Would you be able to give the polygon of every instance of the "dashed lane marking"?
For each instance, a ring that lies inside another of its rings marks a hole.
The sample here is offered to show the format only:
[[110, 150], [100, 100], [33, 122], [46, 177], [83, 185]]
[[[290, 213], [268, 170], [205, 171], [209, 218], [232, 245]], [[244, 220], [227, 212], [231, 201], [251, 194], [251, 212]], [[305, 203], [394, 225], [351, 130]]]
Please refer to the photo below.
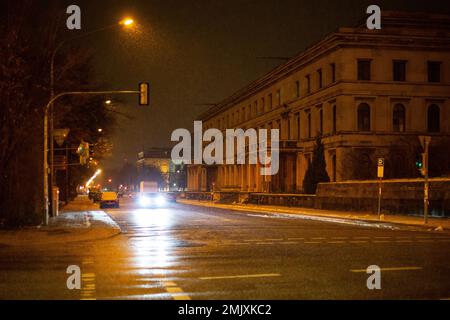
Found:
[[[381, 271], [406, 271], [421, 270], [422, 268], [423, 267], [418, 267], [412, 266], [410, 267], [396, 267], [380, 268]], [[367, 271], [367, 269], [351, 269], [350, 272], [357, 273], [366, 273]]]
[[171, 295], [174, 300], [191, 300], [191, 299], [175, 282], [169, 281], [167, 281], [162, 283], [168, 293]]
[[201, 277], [198, 279], [203, 280], [211, 280], [230, 279], [236, 279], [255, 278], [275, 277], [279, 277], [282, 275], [278, 273], [269, 273], [267, 274], [255, 274], [237, 275], [219, 276]]

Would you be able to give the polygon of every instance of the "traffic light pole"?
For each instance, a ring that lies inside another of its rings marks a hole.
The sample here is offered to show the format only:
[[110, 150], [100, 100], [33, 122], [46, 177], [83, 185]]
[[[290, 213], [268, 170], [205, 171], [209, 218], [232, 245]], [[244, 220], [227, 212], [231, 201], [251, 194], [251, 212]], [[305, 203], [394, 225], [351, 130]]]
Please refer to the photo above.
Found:
[[429, 145], [430, 141], [426, 138], [424, 145], [425, 152], [424, 153], [424, 163], [423, 165], [425, 173], [424, 176], [425, 176], [424, 189], [424, 224], [428, 223], [429, 200], [429, 168], [428, 164], [429, 150]]
[[[48, 175], [50, 174], [49, 170], [48, 155], [49, 150], [49, 110], [55, 101], [64, 96], [70, 96], [83, 95], [87, 96], [92, 95], [119, 94], [140, 94], [140, 99], [145, 98], [144, 95], [147, 95], [147, 103], [148, 105], [148, 84], [146, 88], [141, 88], [141, 91], [130, 90], [116, 91], [82, 91], [64, 92], [52, 97], [45, 107], [44, 112], [44, 126], [43, 161], [43, 170], [44, 178], [43, 176], [44, 192], [44, 208], [43, 212], [44, 216], [42, 221], [44, 225], [48, 225], [49, 213], [49, 179]], [[142, 89], [147, 89], [146, 94], [143, 94]], [[54, 141], [50, 141], [51, 145]]]

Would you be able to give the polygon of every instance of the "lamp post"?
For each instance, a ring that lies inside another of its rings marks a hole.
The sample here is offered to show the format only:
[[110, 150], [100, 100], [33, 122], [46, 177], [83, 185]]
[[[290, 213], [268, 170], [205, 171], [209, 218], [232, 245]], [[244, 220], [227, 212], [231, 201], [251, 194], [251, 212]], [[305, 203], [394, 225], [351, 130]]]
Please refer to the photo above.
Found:
[[[44, 224], [48, 225], [49, 209], [49, 203], [51, 199], [49, 196], [49, 191], [48, 174], [50, 174], [50, 185], [52, 188], [55, 183], [54, 178], [54, 132], [53, 102], [55, 99], [55, 90], [54, 85], [55, 81], [54, 76], [54, 68], [55, 60], [58, 50], [64, 46], [69, 41], [65, 40], [59, 43], [55, 48], [52, 53], [50, 64], [50, 104], [44, 111], [44, 185], [44, 209], [45, 213]], [[77, 40], [99, 32], [104, 31], [119, 26], [123, 26], [127, 28], [132, 27], [135, 23], [132, 18], [123, 18], [118, 24], [114, 24], [91, 31], [70, 39], [70, 41]], [[50, 166], [48, 168], [48, 151], [50, 151]], [[50, 141], [50, 150], [48, 148], [49, 139]], [[48, 135], [48, 130], [51, 133]]]

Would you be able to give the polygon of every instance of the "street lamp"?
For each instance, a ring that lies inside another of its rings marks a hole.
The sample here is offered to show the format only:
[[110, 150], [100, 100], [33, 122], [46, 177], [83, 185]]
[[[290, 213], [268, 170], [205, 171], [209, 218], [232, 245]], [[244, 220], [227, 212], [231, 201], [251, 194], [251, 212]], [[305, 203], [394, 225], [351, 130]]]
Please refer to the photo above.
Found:
[[[54, 133], [53, 102], [55, 97], [54, 86], [55, 82], [54, 75], [54, 67], [56, 55], [59, 49], [67, 43], [67, 40], [63, 40], [53, 50], [50, 62], [50, 103], [49, 107], [45, 109], [44, 114], [44, 172], [44, 207], [45, 213], [44, 224], [48, 225], [49, 209], [49, 191], [48, 174], [50, 174], [50, 184], [53, 188], [54, 182], [54, 144], [53, 146]], [[68, 40], [74, 40], [86, 37], [90, 35], [116, 27], [123, 24], [126, 28], [134, 25], [134, 20], [130, 18], [125, 18], [118, 23], [120, 24], [114, 24], [85, 33], [79, 36], [74, 37]], [[50, 139], [50, 169], [47, 165], [48, 159], [47, 151], [48, 153], [48, 145]]]
[[133, 19], [128, 17], [127, 17], [123, 19], [119, 22], [119, 24], [129, 28], [130, 27], [134, 25], [135, 23]]

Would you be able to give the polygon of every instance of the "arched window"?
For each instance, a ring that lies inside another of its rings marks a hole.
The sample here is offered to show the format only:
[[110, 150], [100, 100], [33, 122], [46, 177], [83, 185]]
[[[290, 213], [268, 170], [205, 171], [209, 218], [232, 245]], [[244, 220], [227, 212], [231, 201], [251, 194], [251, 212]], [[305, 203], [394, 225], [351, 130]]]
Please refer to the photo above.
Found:
[[440, 110], [438, 105], [434, 104], [433, 104], [428, 107], [427, 117], [428, 127], [428, 132], [440, 132]]
[[361, 131], [370, 131], [370, 106], [366, 103], [361, 103], [358, 107], [358, 112], [357, 110], [358, 116], [358, 130]]
[[394, 106], [393, 113], [393, 131], [396, 132], [404, 132], [405, 130], [405, 107], [401, 104], [397, 104]]

